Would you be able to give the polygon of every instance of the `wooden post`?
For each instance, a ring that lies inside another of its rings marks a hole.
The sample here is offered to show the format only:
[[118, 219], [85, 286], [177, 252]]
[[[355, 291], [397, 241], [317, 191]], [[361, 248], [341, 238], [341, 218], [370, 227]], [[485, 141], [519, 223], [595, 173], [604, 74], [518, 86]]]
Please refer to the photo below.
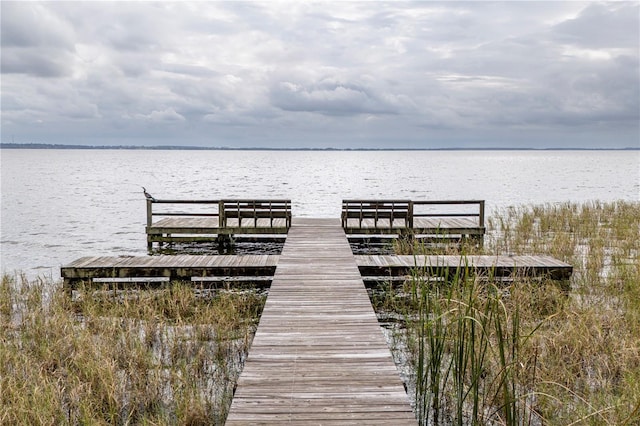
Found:
[[219, 226], [221, 229], [225, 227], [225, 223], [224, 206], [224, 201], [220, 200], [218, 203]]
[[[486, 201], [483, 200], [479, 201], [479, 226], [483, 228], [484, 228], [485, 224], [485, 202]], [[479, 248], [483, 248], [484, 238], [484, 229], [481, 235], [477, 236], [477, 240]]]
[[413, 219], [414, 209], [413, 202], [414, 201], [410, 200], [408, 206], [408, 219], [407, 217], [408, 228], [413, 229]]
[[147, 247], [149, 252], [150, 250], [151, 252], [153, 243], [152, 243], [150, 234], [149, 232], [152, 225], [152, 217], [153, 215], [152, 210], [152, 206], [153, 200], [149, 199], [146, 200], [147, 222]]
[[148, 228], [152, 226], [152, 205], [153, 201], [149, 199], [146, 200], [147, 206], [147, 226]]

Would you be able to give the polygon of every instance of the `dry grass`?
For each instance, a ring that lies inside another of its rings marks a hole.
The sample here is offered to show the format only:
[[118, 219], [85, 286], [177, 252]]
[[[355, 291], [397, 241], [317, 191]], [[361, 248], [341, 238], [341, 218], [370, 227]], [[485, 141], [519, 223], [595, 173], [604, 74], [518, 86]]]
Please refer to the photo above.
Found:
[[115, 297], [109, 292], [90, 294], [86, 292], [74, 301], [70, 300], [57, 285], [45, 281], [27, 282], [4, 276], [0, 289], [0, 424], [223, 424], [240, 368], [265, 299], [253, 293], [222, 293], [208, 298], [197, 297], [193, 289], [177, 284], [165, 290], [122, 293]]
[[476, 279], [455, 280], [448, 286], [430, 284], [424, 277], [417, 277], [398, 295], [385, 297], [383, 304], [407, 315], [407, 343], [416, 373], [416, 410], [425, 424], [472, 424], [628, 425], [640, 423], [640, 203], [622, 202], [610, 203], [565, 204], [510, 208], [490, 218], [484, 249], [464, 248], [464, 253], [537, 254], [552, 255], [575, 266], [568, 294], [553, 282], [520, 280], [507, 286]]

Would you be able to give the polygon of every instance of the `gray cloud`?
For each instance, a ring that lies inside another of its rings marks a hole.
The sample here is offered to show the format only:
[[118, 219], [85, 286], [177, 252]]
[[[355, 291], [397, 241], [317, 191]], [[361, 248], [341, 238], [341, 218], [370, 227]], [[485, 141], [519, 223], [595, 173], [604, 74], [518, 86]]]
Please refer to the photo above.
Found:
[[343, 83], [333, 80], [324, 80], [310, 85], [284, 81], [271, 88], [270, 99], [272, 105], [286, 111], [296, 111], [315, 112], [327, 115], [383, 114], [396, 114], [395, 108], [386, 100], [379, 97], [373, 90], [362, 85], [351, 83]]
[[569, 2], [394, 2], [390, 3], [324, 2], [259, 3], [247, 2], [2, 2], [2, 133], [23, 142], [179, 144], [226, 146], [336, 146], [370, 147], [495, 146], [637, 146], [640, 136], [639, 33], [638, 2], [585, 3]]

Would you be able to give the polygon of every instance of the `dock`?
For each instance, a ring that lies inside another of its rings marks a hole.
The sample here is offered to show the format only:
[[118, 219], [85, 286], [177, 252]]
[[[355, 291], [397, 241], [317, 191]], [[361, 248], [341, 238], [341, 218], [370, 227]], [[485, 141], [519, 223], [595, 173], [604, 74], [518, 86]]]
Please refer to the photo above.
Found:
[[[287, 234], [292, 220], [291, 200], [281, 199], [165, 200], [149, 198], [147, 202], [147, 222], [145, 230], [147, 237], [147, 247], [150, 252], [155, 245], [178, 243], [218, 243], [222, 248], [230, 245], [235, 235], [253, 235], [258, 239], [262, 237]], [[351, 239], [364, 238], [378, 235], [428, 238], [439, 240], [470, 240], [481, 246], [485, 232], [485, 200], [380, 200], [355, 199], [342, 201], [341, 226]]]
[[286, 234], [291, 224], [291, 200], [271, 199], [175, 200], [163, 200], [147, 198], [147, 224], [145, 230], [147, 237], [147, 248], [151, 252], [154, 243], [160, 245], [168, 243], [185, 242], [216, 242], [222, 246], [230, 244], [231, 236], [239, 234], [244, 235], [271, 235]]
[[284, 423], [327, 424], [417, 424], [411, 406], [380, 328], [346, 237], [339, 221], [330, 219], [300, 219], [295, 221], [289, 232], [250, 351], [238, 383], [226, 424], [280, 424]]
[[[225, 241], [237, 234], [257, 235], [278, 234], [285, 238], [281, 255], [208, 255], [94, 256], [82, 257], [60, 268], [68, 293], [85, 285], [112, 286], [118, 288], [163, 286], [172, 281], [190, 282], [194, 285], [235, 286], [247, 282], [270, 289], [254, 339], [238, 382], [226, 424], [378, 424], [393, 425], [416, 424], [416, 419], [367, 293], [365, 284], [383, 280], [402, 282], [417, 270], [426, 276], [447, 277], [464, 274], [510, 279], [517, 276], [545, 276], [566, 281], [572, 273], [572, 266], [547, 256], [494, 256], [420, 255], [410, 256], [354, 255], [348, 239], [375, 236], [413, 237], [418, 234], [447, 238], [473, 239], [481, 246], [484, 233], [484, 201], [418, 202], [407, 200], [344, 200], [341, 219], [292, 218], [290, 200], [147, 200], [147, 245], [181, 242]], [[156, 205], [188, 206], [188, 211], [154, 210]], [[418, 210], [424, 206], [438, 209], [432, 213]], [[471, 211], [457, 210], [459, 206], [472, 207]], [[438, 210], [447, 203], [451, 209]]]
[[158, 283], [166, 282], [158, 278], [167, 278], [171, 281], [213, 282], [212, 278], [222, 279], [244, 277], [246, 282], [255, 277], [266, 277], [271, 278], [275, 272], [279, 256], [275, 255], [158, 255], [154, 256], [115, 256], [82, 257], [62, 267], [61, 272], [64, 288], [68, 291], [73, 291], [82, 283], [87, 284], [98, 283], [103, 284], [111, 282], [123, 285]]
[[568, 280], [572, 274], [573, 269], [571, 265], [549, 256], [535, 256], [473, 255], [462, 256], [456, 255], [360, 255], [355, 257], [360, 272], [363, 277], [370, 277], [375, 276], [386, 277], [411, 276], [416, 271], [425, 276], [449, 277], [469, 275], [482, 277], [505, 278], [528, 277], [544, 277], [554, 280]]
[[368, 236], [373, 235], [391, 235], [417, 237], [428, 237], [432, 239], [446, 239], [471, 240], [482, 247], [485, 230], [485, 200], [435, 200], [427, 201], [405, 200], [377, 200], [353, 199], [343, 200], [341, 218], [342, 226], [347, 234], [351, 237], [358, 235]]
[[[268, 288], [276, 271], [277, 266], [281, 264], [280, 255], [157, 255], [153, 256], [89, 256], [80, 258], [62, 267], [61, 272], [65, 288], [71, 292], [81, 284], [95, 284], [117, 283], [121, 286], [179, 281], [206, 283], [246, 283]], [[409, 279], [417, 271], [427, 276], [452, 277], [456, 275], [471, 275], [500, 278], [531, 277], [545, 277], [556, 280], [568, 280], [574, 271], [572, 266], [549, 256], [486, 256], [472, 255], [468, 256], [448, 255], [354, 255], [350, 252], [344, 256], [354, 259], [360, 276], [367, 286], [384, 280], [402, 281], [402, 277]]]

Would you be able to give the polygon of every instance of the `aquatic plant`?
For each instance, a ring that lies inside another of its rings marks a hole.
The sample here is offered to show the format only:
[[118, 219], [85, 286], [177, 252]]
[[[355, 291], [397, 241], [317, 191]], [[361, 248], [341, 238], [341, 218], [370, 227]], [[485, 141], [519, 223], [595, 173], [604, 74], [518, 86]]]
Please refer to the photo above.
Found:
[[[491, 217], [484, 248], [467, 247], [462, 252], [476, 254], [538, 254], [551, 255], [575, 266], [568, 290], [554, 281], [517, 278], [507, 283], [471, 274], [462, 267], [464, 274], [433, 281], [434, 272], [417, 267], [413, 278], [394, 296], [386, 295], [384, 307], [404, 313], [407, 326], [396, 339], [404, 339], [415, 374], [408, 388], [413, 390], [417, 417], [422, 424], [555, 424], [632, 425], [640, 421], [640, 203], [620, 201], [615, 203], [554, 204], [506, 209]], [[423, 248], [416, 244], [411, 251], [424, 253]]]
[[198, 295], [194, 289], [177, 283], [166, 289], [149, 291], [104, 291], [82, 290], [74, 300], [69, 299], [59, 286], [47, 280], [28, 281], [4, 275], [0, 290], [0, 424], [126, 424], [139, 423], [162, 424], [223, 424], [230, 403], [234, 386], [253, 334], [265, 297], [253, 292]]

